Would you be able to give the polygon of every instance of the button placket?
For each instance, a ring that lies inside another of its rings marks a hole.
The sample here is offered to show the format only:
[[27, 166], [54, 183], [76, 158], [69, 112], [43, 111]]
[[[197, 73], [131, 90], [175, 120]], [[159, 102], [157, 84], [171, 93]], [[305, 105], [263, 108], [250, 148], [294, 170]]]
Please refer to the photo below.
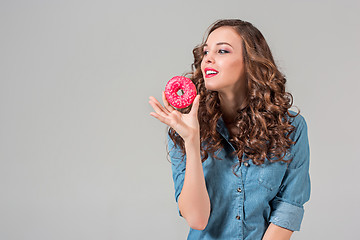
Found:
[[238, 220], [242, 219], [241, 218], [241, 214], [243, 207], [243, 202], [244, 204], [243, 200], [242, 187], [244, 187], [240, 184], [241, 185], [237, 187], [236, 191], [238, 192], [238, 196], [240, 201], [239, 202], [239, 209], [236, 209], [237, 214], [235, 218]]

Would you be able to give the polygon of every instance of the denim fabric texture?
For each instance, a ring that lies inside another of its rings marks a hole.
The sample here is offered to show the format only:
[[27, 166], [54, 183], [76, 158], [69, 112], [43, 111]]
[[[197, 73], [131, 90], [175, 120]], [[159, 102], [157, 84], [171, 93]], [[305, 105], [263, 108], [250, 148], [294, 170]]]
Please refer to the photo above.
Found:
[[[309, 171], [310, 150], [308, 138], [307, 125], [304, 117], [299, 114], [291, 124], [296, 127], [290, 136], [293, 141], [297, 141], [289, 150], [284, 159], [294, 158], [291, 163], [278, 162], [272, 163], [265, 159], [265, 163], [258, 166], [253, 163], [251, 159], [244, 162], [234, 169], [236, 176], [232, 173], [232, 166], [239, 162], [238, 156], [230, 154], [235, 150], [229, 141], [229, 133], [221, 117], [217, 124], [217, 129], [223, 139], [224, 147], [217, 152], [221, 160], [216, 160], [209, 155], [208, 159], [202, 163], [204, 175], [211, 205], [210, 216], [205, 230], [198, 230], [190, 228], [187, 240], [195, 240], [200, 239], [213, 240], [261, 240], [270, 222], [281, 227], [294, 231], [299, 231], [304, 213], [304, 205], [310, 198], [311, 187]], [[183, 162], [181, 153], [168, 135], [168, 147], [172, 164], [172, 174], [175, 191], [175, 199], [177, 203], [183, 186], [186, 167], [186, 154]], [[182, 217], [178, 204], [178, 214]], [[294, 111], [288, 110], [291, 114], [296, 115]]]

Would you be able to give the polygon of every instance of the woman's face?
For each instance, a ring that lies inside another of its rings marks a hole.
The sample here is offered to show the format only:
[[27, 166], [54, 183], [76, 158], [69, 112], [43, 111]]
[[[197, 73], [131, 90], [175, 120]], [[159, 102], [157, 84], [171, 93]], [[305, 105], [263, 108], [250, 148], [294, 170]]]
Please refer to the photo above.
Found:
[[234, 29], [228, 26], [223, 26], [213, 31], [208, 37], [205, 45], [203, 49], [204, 55], [201, 64], [201, 69], [204, 79], [206, 89], [225, 93], [237, 91], [244, 86], [244, 68], [242, 48], [242, 39]]

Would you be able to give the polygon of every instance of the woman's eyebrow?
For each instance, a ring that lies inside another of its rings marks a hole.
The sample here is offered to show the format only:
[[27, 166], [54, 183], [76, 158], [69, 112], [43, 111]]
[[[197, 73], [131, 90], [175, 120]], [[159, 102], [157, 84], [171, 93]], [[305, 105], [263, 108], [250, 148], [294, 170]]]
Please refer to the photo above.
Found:
[[[215, 45], [230, 45], [228, 46], [232, 47], [229, 43], [225, 42], [219, 42]], [[205, 44], [204, 43], [204, 47], [209, 45]]]

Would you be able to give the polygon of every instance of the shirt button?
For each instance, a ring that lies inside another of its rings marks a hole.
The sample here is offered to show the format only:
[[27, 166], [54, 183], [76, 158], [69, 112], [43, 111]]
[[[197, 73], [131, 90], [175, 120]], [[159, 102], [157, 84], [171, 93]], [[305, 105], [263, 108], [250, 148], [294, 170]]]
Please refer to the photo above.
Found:
[[248, 162], [244, 162], [244, 166], [247, 167], [249, 166], [249, 163]]
[[238, 188], [237, 191], [240, 192], [242, 191], [241, 188]]
[[236, 219], [239, 220], [240, 220], [240, 216], [236, 216]]

